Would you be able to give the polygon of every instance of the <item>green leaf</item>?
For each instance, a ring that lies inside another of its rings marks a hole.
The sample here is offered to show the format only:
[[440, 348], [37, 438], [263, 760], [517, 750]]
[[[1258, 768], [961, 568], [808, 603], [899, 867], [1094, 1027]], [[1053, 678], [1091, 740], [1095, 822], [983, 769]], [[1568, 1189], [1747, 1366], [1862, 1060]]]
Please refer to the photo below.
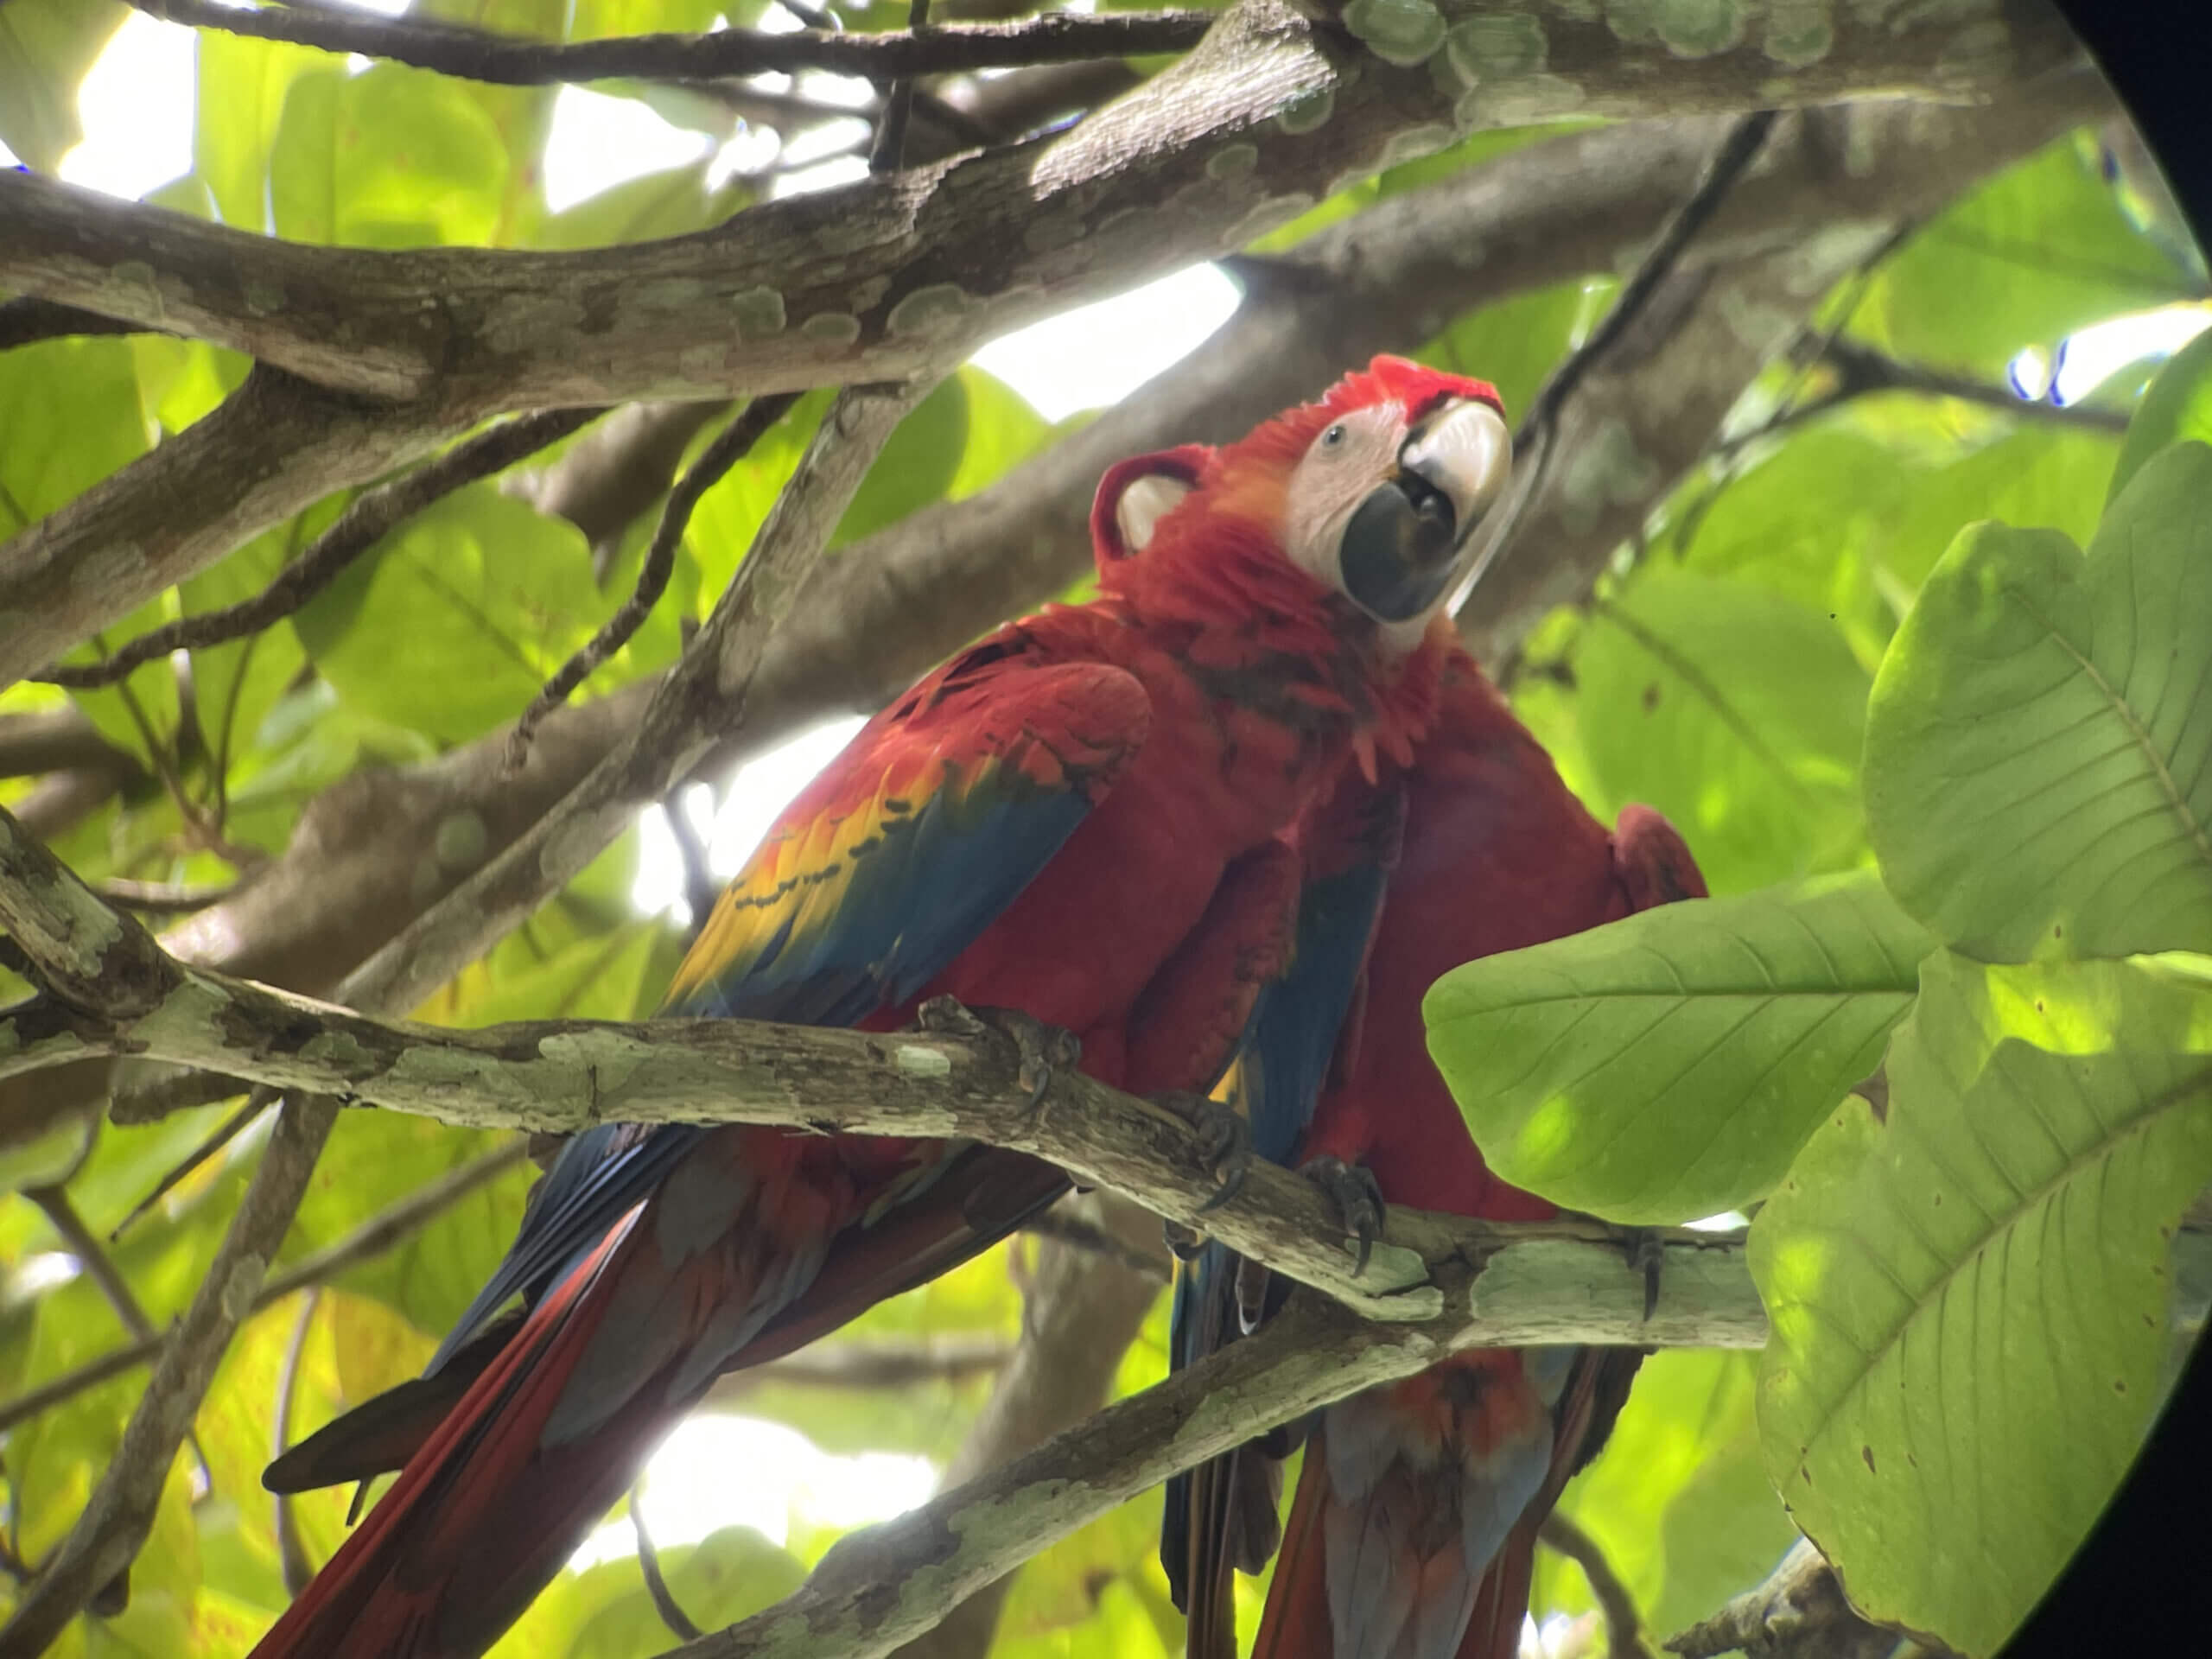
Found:
[[[306, 660], [294, 632], [277, 622], [237, 640], [194, 649], [190, 654], [198, 728], [219, 777], [226, 775], [232, 757], [251, 746], [261, 724]], [[338, 512], [335, 499], [283, 525], [264, 533], [229, 556], [179, 585], [179, 593], [187, 615], [220, 609], [257, 595]]]
[[710, 198], [704, 186], [704, 164], [694, 162], [626, 180], [543, 219], [528, 238], [530, 245], [548, 249], [582, 249], [671, 237], [701, 229], [742, 205], [742, 201]]
[[197, 90], [194, 146], [194, 170], [207, 187], [223, 223], [257, 234], [270, 230], [270, 187], [272, 159], [289, 93], [296, 79], [316, 71], [329, 79], [329, 54], [290, 42], [266, 41], [208, 29], [196, 36]]
[[1459, 319], [1417, 353], [1421, 361], [1491, 383], [1515, 418], [1523, 415], [1550, 372], [1573, 345], [1588, 302], [1589, 283], [1577, 278], [1485, 306]]
[[1469, 963], [1438, 982], [1424, 1002], [1431, 1049], [1491, 1166], [1508, 1180], [1567, 1206], [1631, 1223], [1676, 1223], [1742, 1206], [1777, 1181], [1808, 1133], [1842, 1094], [1874, 1069], [1888, 1032], [1911, 1002], [1915, 964], [1931, 943], [1868, 875], [1855, 875], [1725, 899], [1668, 905], [1581, 934]]
[[77, 109], [78, 91], [84, 77], [130, 12], [110, 0], [11, 0], [0, 9], [0, 139], [24, 164], [41, 173], [52, 173], [82, 136]]
[[[1763, 1578], [1797, 1535], [1760, 1464], [1754, 1411], [1757, 1356], [1749, 1352], [1675, 1349], [1647, 1357], [1600, 1458], [1567, 1486], [1558, 1508], [1596, 1540], [1651, 1630], [1663, 1636], [1710, 1615], [1727, 1599]], [[1579, 1568], [1549, 1551], [1539, 1551], [1531, 1605], [1540, 1621], [1549, 1612], [1580, 1612], [1594, 1606]]]
[[2147, 463], [2105, 518], [2086, 559], [2063, 535], [1985, 524], [1964, 531], [1936, 569], [1881, 664], [1868, 717], [1866, 792], [1869, 829], [1886, 881], [1906, 909], [1958, 949], [1992, 959], [2018, 960], [2050, 944], [2082, 956], [2116, 956], [2212, 943], [2212, 448], [2183, 443]]
[[1630, 801], [1644, 801], [1667, 815], [1685, 835], [1715, 893], [1738, 892], [1803, 874], [1849, 868], [1862, 857], [1863, 834], [1855, 785], [1867, 675], [1832, 619], [1748, 584], [1657, 569], [1633, 579], [1624, 595], [1597, 611], [1573, 660], [1585, 753], [1610, 811]]
[[2212, 328], [2197, 335], [2162, 367], [2144, 394], [2129, 424], [2109, 485], [2108, 498], [2116, 501], [2143, 464], [2171, 443], [2184, 441], [2212, 442]]
[[2058, 1573], [2126, 1470], [2157, 1397], [2171, 1299], [2166, 1235], [2183, 1206], [2212, 1175], [2212, 997], [2202, 984], [2134, 963], [1986, 967], [1946, 953], [1923, 966], [1920, 1001], [1891, 1046], [1886, 1114], [1850, 1100], [1815, 1137], [1751, 1229], [1751, 1264], [1773, 1323], [1761, 1376], [1760, 1425], [1767, 1469], [1800, 1524], [1841, 1571], [1855, 1605], [1870, 1618], [1934, 1633], [1971, 1655], [1995, 1651]]
[[[410, 521], [354, 563], [294, 619], [294, 626], [316, 668], [356, 711], [448, 741], [466, 741], [516, 717], [567, 656], [588, 639], [607, 606], [591, 580], [588, 555], [580, 532], [566, 521], [542, 516], [486, 481], [453, 493]], [[395, 672], [394, 642], [404, 642], [411, 671]]]
[[896, 428], [867, 475], [829, 543], [833, 550], [882, 529], [918, 508], [943, 499], [958, 468], [968, 442], [969, 422], [969, 374], [966, 371], [947, 378]]
[[[806, 1574], [790, 1554], [748, 1527], [733, 1526], [717, 1530], [695, 1546], [677, 1546], [659, 1550], [659, 1560], [671, 1595], [694, 1624], [705, 1630], [718, 1630], [779, 1601], [798, 1588]], [[664, 1649], [672, 1639], [645, 1586], [635, 1557], [594, 1567], [585, 1577], [606, 1576], [626, 1587], [581, 1623], [567, 1651], [568, 1659], [626, 1659]]]
[[2069, 136], [2003, 173], [1937, 216], [1876, 273], [1854, 317], [1890, 353], [1905, 360], [1961, 370], [1995, 381], [2023, 345], [2053, 346], [2072, 330], [2106, 317], [2191, 296], [2179, 271], [2158, 245], [2131, 226], [2102, 176], [2091, 147]]
[[73, 338], [45, 341], [0, 354], [0, 429], [8, 438], [0, 448], [0, 534], [10, 534], [56, 510], [143, 452], [149, 439], [141, 414], [134, 361], [128, 341], [117, 339]]
[[499, 128], [459, 83], [423, 71], [381, 64], [355, 77], [334, 69], [301, 73], [288, 90], [272, 156], [270, 190], [276, 233], [286, 239], [385, 248], [491, 242], [499, 222], [511, 166]]

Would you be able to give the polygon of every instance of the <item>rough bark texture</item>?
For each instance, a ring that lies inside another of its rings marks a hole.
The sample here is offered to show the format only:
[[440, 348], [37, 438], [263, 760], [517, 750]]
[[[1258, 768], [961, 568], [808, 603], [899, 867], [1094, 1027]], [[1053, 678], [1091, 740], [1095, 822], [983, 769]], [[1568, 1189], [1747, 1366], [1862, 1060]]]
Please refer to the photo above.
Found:
[[[2073, 41], [2055, 10], [2033, 0], [1976, 0], [1883, 22], [1852, 10], [1815, 38], [1795, 31], [1798, 7], [1745, 2], [1709, 40], [1552, 14], [1500, 57], [1496, 5], [1449, 6], [1457, 31], [1419, 67], [1402, 68], [1270, 0], [1244, 0], [1187, 58], [1069, 132], [757, 207], [698, 235], [574, 254], [444, 249], [388, 253], [284, 245], [22, 175], [0, 175], [0, 210], [10, 220], [0, 282], [24, 294], [251, 352], [263, 365], [239, 396], [257, 417], [218, 413], [0, 547], [0, 607], [25, 619], [0, 645], [3, 684], [330, 491], [365, 480], [502, 410], [698, 397], [938, 372], [990, 335], [1190, 262], [1233, 251], [1349, 181], [1475, 129], [1581, 113], [1626, 118], [1814, 104], [1880, 92], [1968, 99], [1990, 96], [2071, 59]], [[228, 488], [210, 489], [206, 467], [219, 458]]]

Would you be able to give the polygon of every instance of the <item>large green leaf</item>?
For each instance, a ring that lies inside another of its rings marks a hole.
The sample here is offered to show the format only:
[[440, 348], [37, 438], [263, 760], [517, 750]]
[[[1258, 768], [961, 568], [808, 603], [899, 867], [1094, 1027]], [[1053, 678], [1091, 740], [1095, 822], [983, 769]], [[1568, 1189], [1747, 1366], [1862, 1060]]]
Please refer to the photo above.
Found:
[[1662, 906], [1599, 929], [1468, 963], [1440, 981], [1424, 1003], [1432, 1055], [1451, 1084], [1487, 1161], [1507, 1179], [1567, 1206], [1632, 1223], [1676, 1223], [1740, 1206], [1770, 1187], [1834, 1100], [1873, 1070], [1887, 1033], [1911, 1001], [1915, 965], [1931, 943], [1867, 875], [1815, 880], [1802, 888]]
[[2048, 1586], [2107, 1500], [2138, 1446], [2158, 1391], [2171, 1300], [2165, 1231], [2212, 1173], [2212, 991], [2142, 965], [2101, 963], [1988, 968], [1945, 953], [1925, 964], [1919, 1001], [1890, 1049], [1886, 1112], [1849, 1100], [1813, 1140], [1752, 1227], [1751, 1264], [1773, 1323], [1761, 1375], [1761, 1433], [1768, 1471], [1805, 1530], [1839, 1567], [1854, 1604], [1872, 1618], [1934, 1633], [1972, 1655], [1995, 1651]]
[[1551, 371], [1573, 344], [1592, 307], [1588, 283], [1579, 277], [1484, 307], [1457, 320], [1419, 353], [1421, 360], [1493, 384], [1506, 407], [1516, 418], [1523, 414]]
[[197, 89], [194, 145], [194, 171], [205, 183], [224, 223], [257, 234], [270, 230], [271, 160], [289, 91], [301, 76], [319, 71], [329, 78], [329, 54], [290, 42], [266, 41], [209, 29], [196, 37]]
[[[671, 1597], [695, 1624], [705, 1630], [721, 1629], [771, 1605], [798, 1589], [805, 1573], [791, 1554], [750, 1528], [732, 1525], [713, 1533], [696, 1545], [673, 1547], [660, 1552], [660, 1564]], [[569, 1659], [623, 1659], [664, 1651], [674, 1640], [646, 1589], [636, 1559], [631, 1558], [590, 1569], [592, 1574], [605, 1574], [621, 1586], [618, 1593], [579, 1623], [567, 1651]]]
[[[594, 587], [583, 537], [569, 522], [543, 516], [486, 482], [458, 491], [411, 520], [359, 560], [293, 620], [310, 659], [351, 706], [374, 717], [452, 741], [473, 738], [519, 715], [553, 671], [590, 635], [608, 605]], [[404, 652], [404, 671], [393, 656]]]
[[333, 68], [301, 73], [289, 86], [271, 156], [270, 191], [276, 232], [286, 239], [388, 248], [490, 242], [498, 226], [509, 180], [510, 160], [499, 130], [461, 83], [423, 71], [383, 64], [354, 77]]
[[72, 338], [41, 342], [0, 354], [0, 432], [7, 435], [0, 451], [0, 535], [10, 535], [54, 511], [144, 451], [149, 439], [141, 413], [134, 361], [128, 341], [115, 339]]
[[1687, 837], [1715, 893], [1738, 892], [1795, 876], [1848, 868], [1863, 855], [1856, 776], [1867, 675], [1834, 623], [1824, 615], [1751, 585], [1659, 569], [1640, 575], [1595, 616], [1574, 658], [1584, 751], [1611, 809], [1637, 800], [1662, 810]]
[[111, 0], [11, 0], [0, 9], [0, 139], [23, 163], [41, 172], [53, 172], [81, 137], [76, 99], [81, 80], [130, 12]]
[[[201, 738], [219, 775], [227, 772], [231, 758], [251, 746], [260, 726], [306, 659], [294, 631], [274, 624], [239, 639], [192, 650], [193, 692]], [[262, 534], [223, 560], [179, 585], [179, 594], [188, 614], [214, 611], [259, 594], [338, 511], [334, 500]]]
[[2168, 445], [2183, 440], [2212, 443], [2212, 330], [2206, 330], [2165, 363], [2145, 392], [2129, 424], [2109, 485], [2109, 497], [2116, 500], [2143, 465]]
[[[1597, 1541], [1651, 1630], [1663, 1636], [1710, 1615], [1728, 1598], [1759, 1580], [1795, 1539], [1796, 1530], [1766, 1480], [1758, 1453], [1754, 1409], [1757, 1357], [1750, 1352], [1676, 1349], [1648, 1357], [1599, 1459], [1567, 1487], [1559, 1508]], [[1579, 1568], [1548, 1551], [1540, 1551], [1530, 1606], [1540, 1620], [1550, 1612], [1580, 1612], [1594, 1606]]]
[[2030, 343], [2050, 347], [2075, 328], [2111, 315], [2190, 296], [2181, 273], [2164, 251], [2128, 222], [2088, 144], [2068, 137], [2000, 175], [1935, 218], [1873, 277], [1854, 321], [1900, 359], [1955, 368], [1996, 381], [2014, 353]]
[[2107, 515], [2085, 558], [2063, 535], [1985, 524], [1964, 531], [1930, 577], [1879, 670], [1867, 723], [1866, 795], [1869, 829], [1886, 880], [1903, 905], [1949, 944], [1989, 959], [2020, 959], [2048, 942], [2083, 957], [2212, 944], [2212, 448], [2183, 443], [2147, 463]]

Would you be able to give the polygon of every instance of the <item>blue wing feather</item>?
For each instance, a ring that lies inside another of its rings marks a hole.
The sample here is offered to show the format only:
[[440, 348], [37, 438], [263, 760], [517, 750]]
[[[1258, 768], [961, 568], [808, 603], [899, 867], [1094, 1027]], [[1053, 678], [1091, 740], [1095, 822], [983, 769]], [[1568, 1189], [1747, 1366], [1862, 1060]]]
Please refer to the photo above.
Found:
[[[1134, 677], [1107, 664], [1035, 660], [1017, 627], [957, 658], [869, 722], [787, 810], [725, 893], [675, 977], [664, 1013], [844, 1027], [907, 1001], [953, 961], [1049, 862], [1142, 744], [1149, 722], [1149, 701]], [[580, 1135], [563, 1149], [533, 1200], [514, 1245], [431, 1363], [435, 1372], [518, 1294], [532, 1302], [561, 1280], [620, 1215], [657, 1189], [709, 1131], [697, 1127], [609, 1125]]]

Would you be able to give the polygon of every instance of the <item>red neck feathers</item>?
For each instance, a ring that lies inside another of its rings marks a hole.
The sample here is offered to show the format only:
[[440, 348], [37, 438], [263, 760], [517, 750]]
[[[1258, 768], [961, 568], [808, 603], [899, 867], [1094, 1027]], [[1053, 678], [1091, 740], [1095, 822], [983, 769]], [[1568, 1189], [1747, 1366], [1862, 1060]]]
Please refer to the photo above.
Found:
[[[1313, 712], [1347, 715], [1361, 726], [1354, 753], [1362, 771], [1372, 779], [1379, 759], [1408, 763], [1412, 745], [1433, 721], [1452, 637], [1448, 622], [1439, 617], [1411, 652], [1391, 649], [1376, 621], [1339, 591], [1300, 569], [1285, 552], [1287, 499], [1293, 473], [1323, 430], [1349, 411], [1388, 404], [1399, 405], [1411, 419], [1447, 396], [1498, 401], [1488, 385], [1439, 372], [1401, 359], [1378, 356], [1366, 371], [1347, 374], [1319, 399], [1264, 422], [1243, 439], [1217, 449], [1192, 444], [1122, 464], [1107, 474], [1092, 520], [1102, 593], [1147, 627], [1170, 635], [1175, 650], [1200, 674], [1261, 672]], [[1181, 501], [1161, 516], [1140, 551], [1123, 548], [1112, 509], [1129, 479], [1143, 473], [1164, 474], [1190, 487]]]

